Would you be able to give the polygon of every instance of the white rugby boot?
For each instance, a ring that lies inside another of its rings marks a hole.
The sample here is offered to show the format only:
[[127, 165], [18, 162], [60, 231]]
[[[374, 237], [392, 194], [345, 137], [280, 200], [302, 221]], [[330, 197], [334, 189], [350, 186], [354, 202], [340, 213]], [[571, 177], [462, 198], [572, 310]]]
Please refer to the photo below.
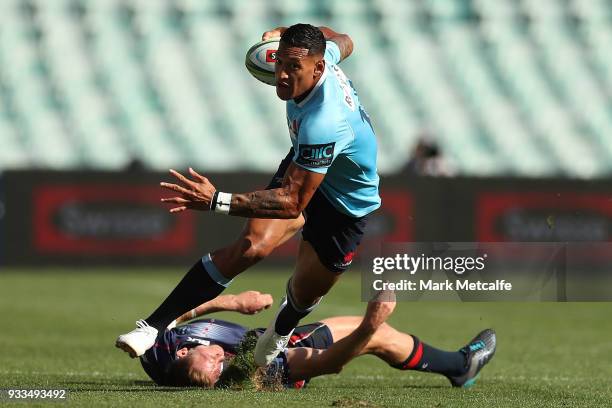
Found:
[[274, 328], [276, 320], [275, 318], [270, 325], [258, 339], [254, 352], [254, 359], [256, 364], [260, 367], [266, 367], [282, 352], [286, 349], [291, 336], [293, 334], [293, 330], [287, 335], [283, 336], [276, 333]]
[[117, 347], [128, 353], [131, 358], [139, 357], [145, 353], [150, 348], [154, 345], [158, 334], [158, 330], [148, 325], [146, 321], [142, 320], [136, 321], [137, 328], [125, 334], [120, 335], [117, 339], [115, 345]]

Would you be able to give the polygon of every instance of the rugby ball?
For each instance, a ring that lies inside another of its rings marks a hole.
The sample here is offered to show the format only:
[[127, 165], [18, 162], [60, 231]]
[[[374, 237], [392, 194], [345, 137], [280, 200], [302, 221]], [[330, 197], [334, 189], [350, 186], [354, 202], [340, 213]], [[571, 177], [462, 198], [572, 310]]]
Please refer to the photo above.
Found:
[[245, 59], [245, 65], [247, 69], [253, 77], [262, 82], [273, 86], [276, 84], [274, 70], [275, 72], [275, 63], [276, 53], [278, 49], [280, 38], [274, 38], [259, 42], [251, 47], [247, 52]]

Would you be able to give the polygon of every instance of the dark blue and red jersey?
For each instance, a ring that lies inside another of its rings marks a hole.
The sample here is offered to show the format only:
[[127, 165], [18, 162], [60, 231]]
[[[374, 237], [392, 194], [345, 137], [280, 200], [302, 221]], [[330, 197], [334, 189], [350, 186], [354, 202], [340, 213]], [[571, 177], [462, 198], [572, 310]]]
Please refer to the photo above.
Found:
[[[226, 359], [234, 356], [238, 345], [249, 329], [243, 326], [226, 321], [215, 319], [201, 319], [163, 332], [159, 334], [155, 344], [139, 358], [146, 373], [158, 384], [164, 385], [165, 374], [171, 362], [177, 359], [176, 352], [184, 347], [190, 348], [199, 345], [217, 345], [222, 347], [226, 354]], [[323, 323], [315, 323], [296, 328], [288, 347], [308, 347], [324, 349], [330, 346], [333, 342], [330, 330]], [[305, 385], [306, 381], [288, 382], [289, 370], [285, 354], [281, 353], [269, 368], [270, 374], [281, 372], [285, 387], [300, 388]], [[265, 329], [256, 329], [257, 333], [262, 334]]]
[[176, 360], [176, 352], [184, 347], [190, 348], [199, 345], [220, 345], [228, 355], [233, 355], [238, 345], [248, 330], [246, 327], [226, 321], [214, 319], [203, 319], [159, 333], [156, 343], [139, 359], [145, 371], [157, 384], [163, 384], [166, 370], [172, 361]]

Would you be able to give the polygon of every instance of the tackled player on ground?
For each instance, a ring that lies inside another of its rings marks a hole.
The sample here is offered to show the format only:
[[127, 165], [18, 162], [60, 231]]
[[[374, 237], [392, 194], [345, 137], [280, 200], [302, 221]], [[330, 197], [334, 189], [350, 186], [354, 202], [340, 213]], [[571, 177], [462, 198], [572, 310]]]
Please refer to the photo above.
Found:
[[157, 384], [175, 386], [197, 386], [206, 388], [235, 386], [244, 387], [248, 386], [265, 389], [302, 388], [314, 377], [339, 373], [346, 364], [360, 355], [372, 354], [398, 370], [415, 370], [443, 375], [456, 387], [468, 387], [473, 385], [482, 367], [492, 359], [496, 348], [496, 335], [491, 329], [484, 330], [465, 346], [456, 351], [443, 351], [430, 346], [413, 335], [400, 332], [385, 322], [395, 307], [394, 298], [383, 292], [369, 303], [364, 317], [352, 316], [340, 316], [297, 327], [292, 335], [287, 348], [265, 369], [257, 369], [253, 361], [252, 349], [257, 338], [263, 333], [264, 329], [249, 330], [244, 326], [217, 319], [199, 319], [180, 325], [190, 319], [213, 312], [225, 310], [251, 314], [268, 307], [272, 301], [271, 295], [250, 291], [235, 295], [225, 295], [204, 304], [177, 319], [179, 326], [166, 330], [158, 336], [156, 344], [140, 358], [143, 368]]

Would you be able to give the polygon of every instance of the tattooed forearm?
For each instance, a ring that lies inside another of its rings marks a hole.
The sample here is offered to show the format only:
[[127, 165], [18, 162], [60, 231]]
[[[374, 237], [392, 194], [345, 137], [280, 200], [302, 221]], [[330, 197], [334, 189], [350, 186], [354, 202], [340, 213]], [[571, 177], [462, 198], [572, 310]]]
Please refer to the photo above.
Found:
[[284, 188], [265, 190], [241, 194], [233, 194], [231, 202], [230, 215], [247, 217], [252, 218], [262, 218], [291, 219], [296, 218], [300, 215], [301, 211], [298, 204], [293, 196]]

